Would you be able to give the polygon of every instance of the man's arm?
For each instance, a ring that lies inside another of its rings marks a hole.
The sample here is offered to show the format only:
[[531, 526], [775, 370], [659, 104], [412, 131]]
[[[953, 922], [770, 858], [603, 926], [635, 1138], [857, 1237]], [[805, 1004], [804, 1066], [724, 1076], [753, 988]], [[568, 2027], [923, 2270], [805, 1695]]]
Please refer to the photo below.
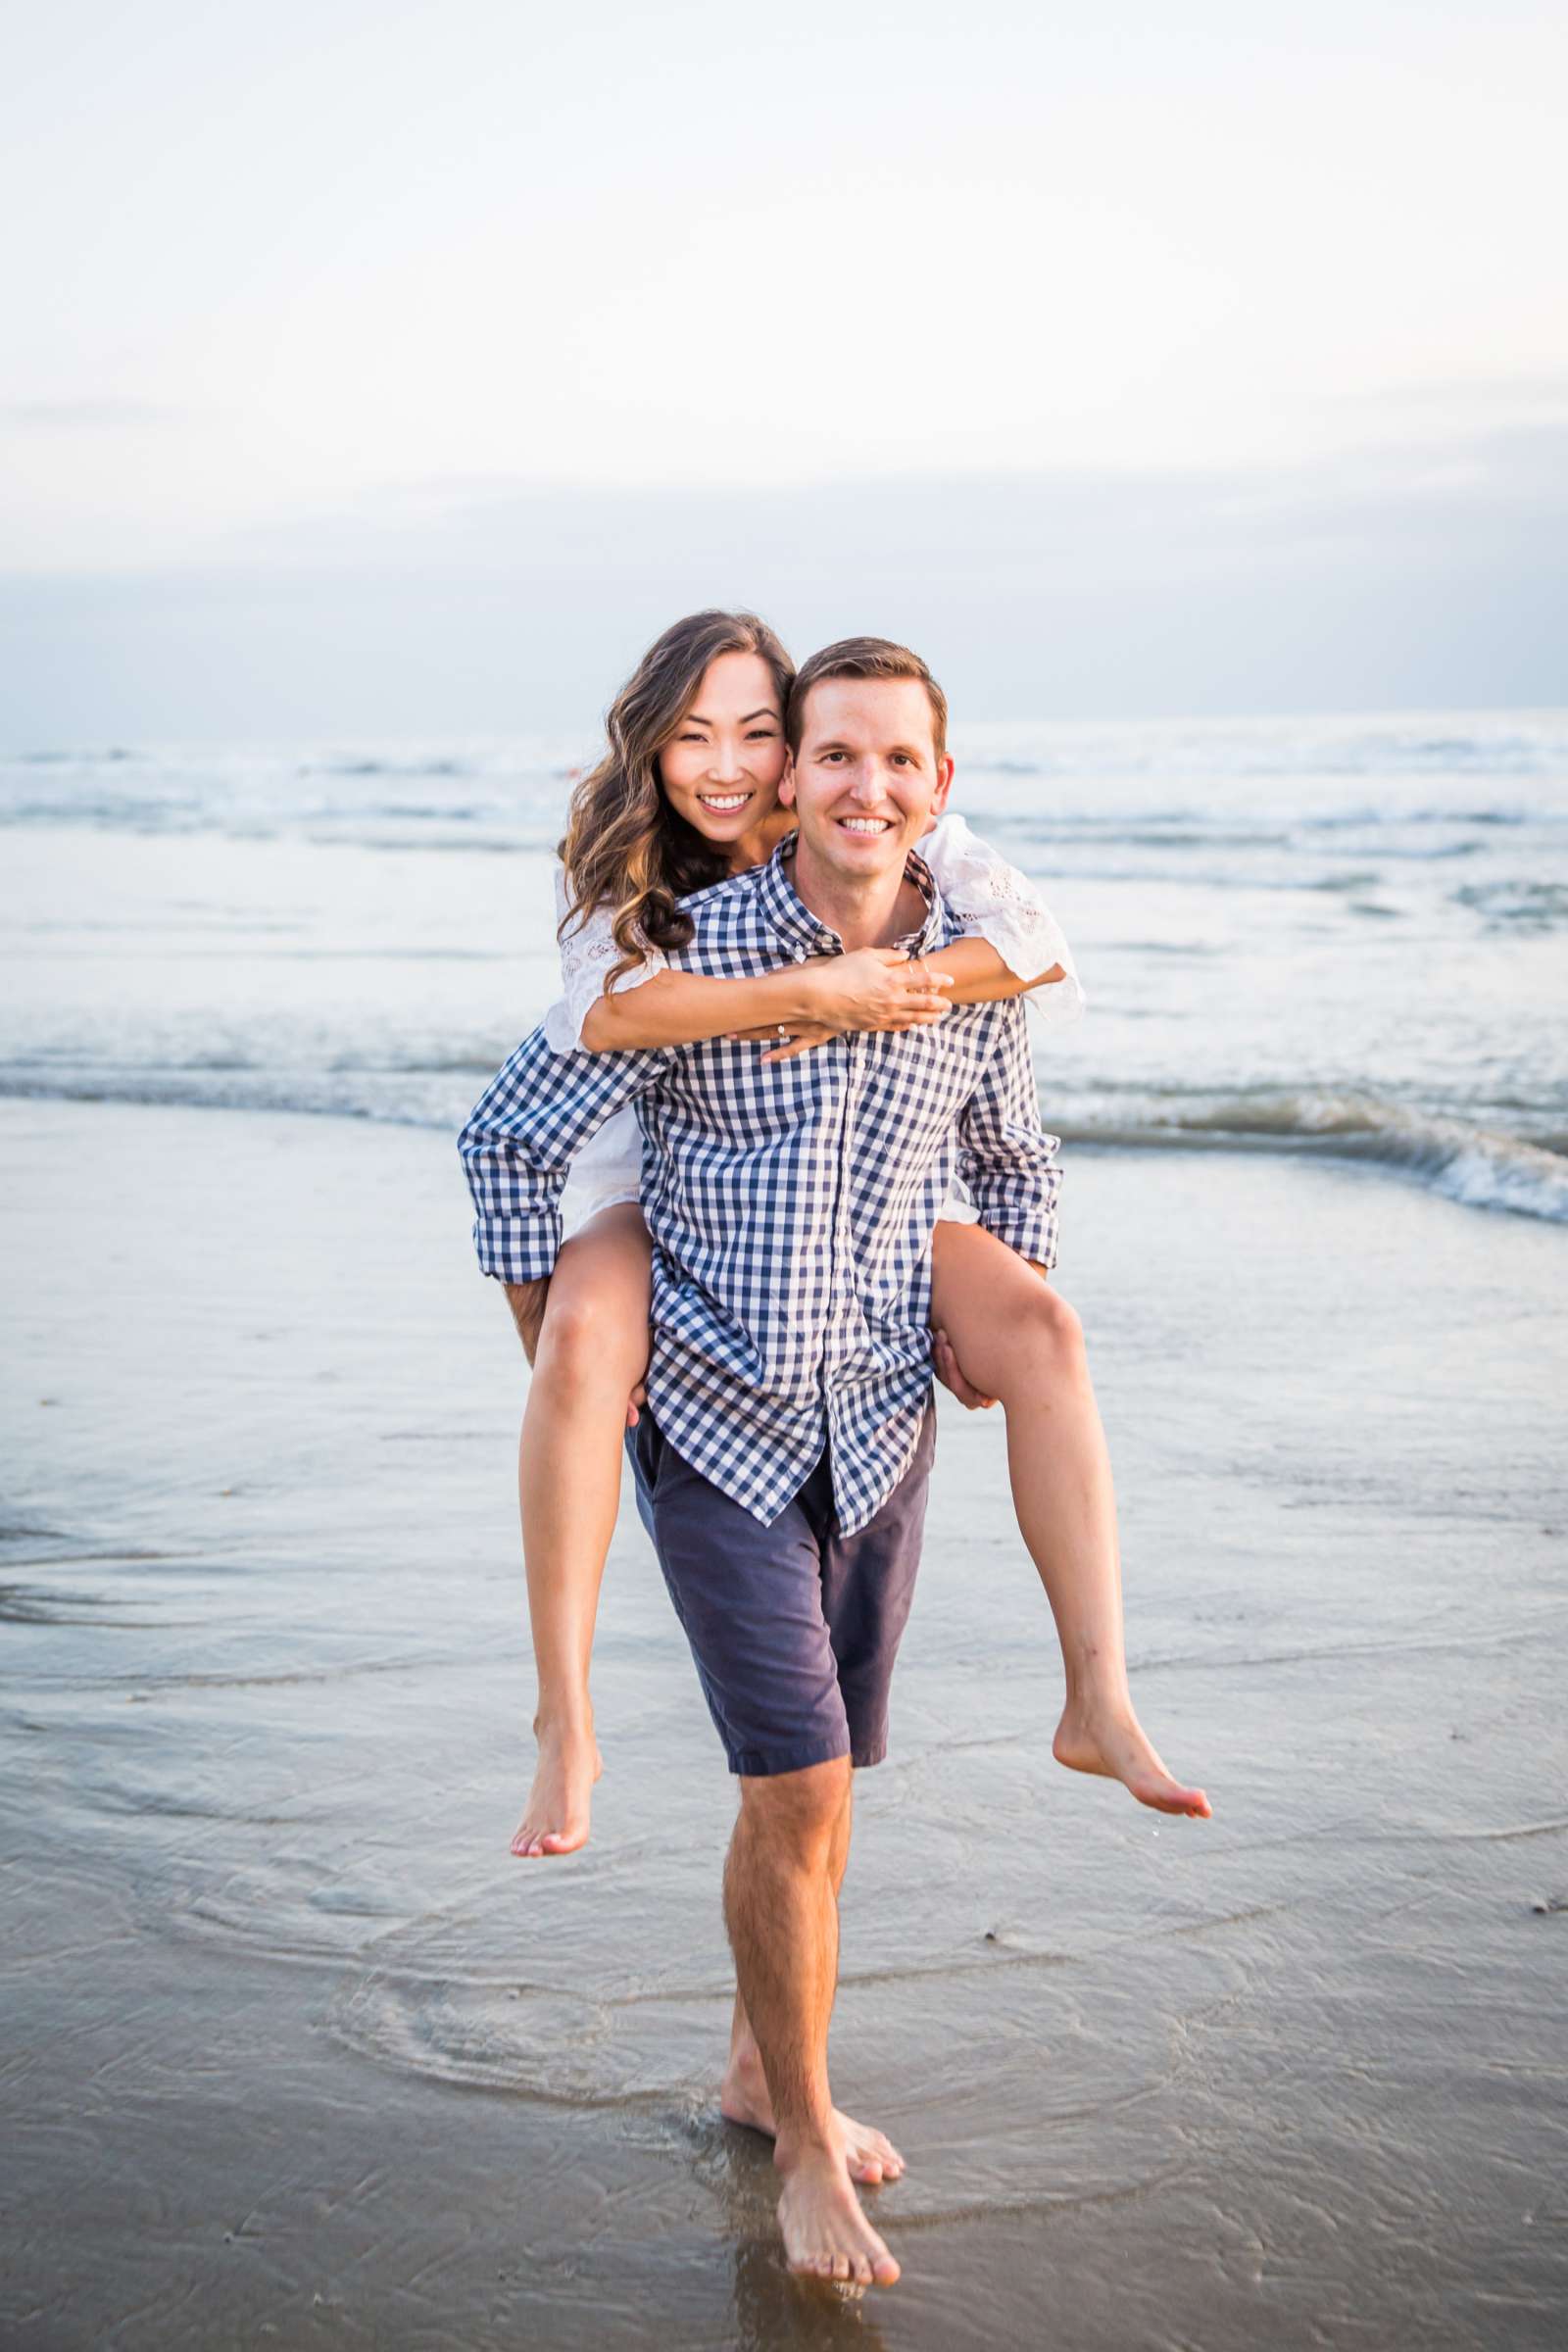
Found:
[[550, 1286], [550, 1277], [521, 1283], [507, 1282], [503, 1287], [530, 1368], [534, 1362]]
[[502, 1281], [530, 1363], [543, 1316], [548, 1284], [561, 1245], [560, 1199], [571, 1161], [591, 1134], [616, 1110], [653, 1086], [663, 1064], [659, 1054], [557, 1054], [537, 1028], [510, 1058], [479, 1100], [458, 1141], [475, 1209], [474, 1241], [481, 1271]]
[[1062, 1175], [1055, 1158], [1060, 1140], [1043, 1131], [1023, 1005], [1017, 999], [997, 1015], [997, 1038], [979, 1084], [960, 1115], [958, 1171], [971, 1190], [981, 1223], [1048, 1278], [1056, 1261], [1057, 1206]]

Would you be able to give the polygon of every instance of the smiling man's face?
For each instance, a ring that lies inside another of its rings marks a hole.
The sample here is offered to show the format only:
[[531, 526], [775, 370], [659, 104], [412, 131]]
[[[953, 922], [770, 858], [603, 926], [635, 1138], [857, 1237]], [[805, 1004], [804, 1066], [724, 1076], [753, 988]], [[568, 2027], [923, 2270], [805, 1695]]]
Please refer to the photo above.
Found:
[[903, 873], [906, 855], [946, 806], [953, 773], [953, 760], [936, 752], [931, 699], [919, 678], [869, 679], [831, 676], [810, 687], [802, 719], [800, 747], [780, 787], [780, 799], [796, 808], [802, 845], [826, 879], [856, 889]]

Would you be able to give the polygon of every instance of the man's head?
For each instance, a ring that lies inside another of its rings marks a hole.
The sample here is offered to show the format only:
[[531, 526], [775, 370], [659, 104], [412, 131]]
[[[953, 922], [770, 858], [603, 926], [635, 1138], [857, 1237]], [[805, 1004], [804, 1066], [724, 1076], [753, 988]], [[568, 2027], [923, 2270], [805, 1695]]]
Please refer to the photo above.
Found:
[[826, 870], [842, 881], [867, 881], [903, 871], [906, 856], [946, 805], [954, 769], [946, 749], [947, 701], [920, 656], [888, 640], [863, 637], [840, 641], [812, 656], [800, 670], [791, 693], [786, 723], [791, 760], [780, 787], [780, 800], [796, 808], [802, 842]]

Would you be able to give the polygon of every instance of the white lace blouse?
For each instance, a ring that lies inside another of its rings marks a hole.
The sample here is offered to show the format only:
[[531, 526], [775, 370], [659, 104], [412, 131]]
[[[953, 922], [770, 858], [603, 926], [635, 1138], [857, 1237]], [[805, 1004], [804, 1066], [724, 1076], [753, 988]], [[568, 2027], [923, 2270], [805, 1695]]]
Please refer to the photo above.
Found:
[[[966, 933], [986, 937], [1010, 970], [1025, 979], [1059, 963], [1066, 977], [1031, 991], [1027, 1001], [1051, 1026], [1063, 1026], [1079, 1017], [1087, 1002], [1064, 935], [1028, 878], [974, 833], [960, 814], [946, 812], [917, 845], [940, 891]], [[601, 907], [581, 925], [569, 921], [559, 935], [564, 994], [548, 1010], [544, 1024], [547, 1041], [558, 1054], [577, 1050], [589, 1011], [604, 993], [605, 978], [621, 956], [612, 935], [611, 909]], [[650, 945], [641, 963], [616, 978], [614, 994], [641, 984], [669, 967], [664, 953]], [[557, 918], [564, 921], [568, 906], [564, 867], [556, 868]]]

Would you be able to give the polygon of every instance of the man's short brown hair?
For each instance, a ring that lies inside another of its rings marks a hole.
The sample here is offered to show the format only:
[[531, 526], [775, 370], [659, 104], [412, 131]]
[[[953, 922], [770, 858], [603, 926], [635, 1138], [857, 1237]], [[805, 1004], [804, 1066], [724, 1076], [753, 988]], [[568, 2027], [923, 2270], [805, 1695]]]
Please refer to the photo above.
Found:
[[797, 673], [790, 692], [786, 715], [786, 734], [792, 755], [798, 754], [803, 736], [806, 701], [813, 686], [831, 679], [914, 679], [923, 684], [930, 702], [935, 752], [939, 760], [945, 756], [948, 713], [947, 698], [923, 660], [908, 648], [881, 638], [864, 636], [838, 641], [812, 655]]

